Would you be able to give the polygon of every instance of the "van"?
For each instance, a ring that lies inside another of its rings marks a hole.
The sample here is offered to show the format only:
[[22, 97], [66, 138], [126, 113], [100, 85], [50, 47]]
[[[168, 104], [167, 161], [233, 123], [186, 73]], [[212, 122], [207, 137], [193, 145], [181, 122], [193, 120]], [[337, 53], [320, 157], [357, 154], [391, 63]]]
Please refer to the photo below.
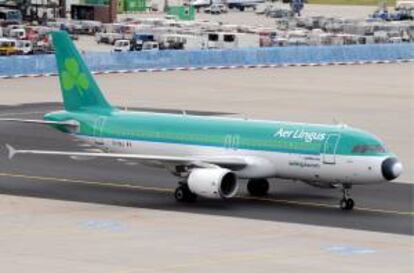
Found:
[[151, 41], [147, 41], [142, 44], [142, 51], [158, 51], [159, 49], [159, 44], [156, 42]]
[[129, 40], [116, 40], [114, 44], [113, 52], [126, 52], [131, 50], [131, 44]]

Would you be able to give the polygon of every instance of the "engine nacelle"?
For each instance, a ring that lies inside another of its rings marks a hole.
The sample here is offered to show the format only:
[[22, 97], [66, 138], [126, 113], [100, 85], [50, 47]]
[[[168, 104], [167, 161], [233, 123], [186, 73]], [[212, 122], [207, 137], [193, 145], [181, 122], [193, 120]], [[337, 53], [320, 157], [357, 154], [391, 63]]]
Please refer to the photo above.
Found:
[[228, 169], [220, 168], [201, 168], [199, 169], [194, 169], [191, 171], [187, 181], [190, 191], [198, 195], [208, 198], [213, 198], [217, 199], [222, 198], [224, 199], [233, 197], [237, 193], [238, 185], [236, 175]]

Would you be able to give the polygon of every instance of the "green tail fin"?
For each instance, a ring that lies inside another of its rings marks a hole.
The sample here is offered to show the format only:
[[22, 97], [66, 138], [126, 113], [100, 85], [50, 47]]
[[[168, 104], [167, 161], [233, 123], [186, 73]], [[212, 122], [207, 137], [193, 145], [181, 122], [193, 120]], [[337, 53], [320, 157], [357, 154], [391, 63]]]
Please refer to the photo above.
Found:
[[62, 31], [55, 31], [51, 33], [54, 47], [58, 70], [61, 90], [63, 98], [64, 108], [69, 111], [109, 111], [114, 110], [106, 100], [80, 55], [67, 33]]

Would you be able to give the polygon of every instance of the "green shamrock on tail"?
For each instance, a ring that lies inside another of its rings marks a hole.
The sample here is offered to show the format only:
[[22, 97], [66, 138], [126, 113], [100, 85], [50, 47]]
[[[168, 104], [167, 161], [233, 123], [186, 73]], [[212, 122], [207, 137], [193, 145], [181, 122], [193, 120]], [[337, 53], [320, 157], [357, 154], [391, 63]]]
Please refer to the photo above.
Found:
[[64, 90], [71, 90], [75, 87], [81, 96], [83, 96], [83, 92], [87, 90], [89, 86], [89, 82], [86, 75], [84, 73], [80, 73], [79, 68], [79, 66], [77, 62], [74, 58], [67, 58], [64, 62], [64, 70], [62, 74], [62, 81]]

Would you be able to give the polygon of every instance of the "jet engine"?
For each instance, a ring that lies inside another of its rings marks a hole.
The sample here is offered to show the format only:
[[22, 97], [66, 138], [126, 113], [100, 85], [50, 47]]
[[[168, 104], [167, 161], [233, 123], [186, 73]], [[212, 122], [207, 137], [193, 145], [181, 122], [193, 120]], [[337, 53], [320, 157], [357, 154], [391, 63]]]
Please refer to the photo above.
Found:
[[193, 169], [190, 173], [187, 181], [190, 191], [198, 195], [208, 198], [212, 198], [217, 199], [222, 198], [224, 199], [233, 197], [237, 193], [238, 185], [237, 179], [235, 174], [228, 169], [220, 168], [206, 168], [204, 169], [201, 168], [197, 169]]

